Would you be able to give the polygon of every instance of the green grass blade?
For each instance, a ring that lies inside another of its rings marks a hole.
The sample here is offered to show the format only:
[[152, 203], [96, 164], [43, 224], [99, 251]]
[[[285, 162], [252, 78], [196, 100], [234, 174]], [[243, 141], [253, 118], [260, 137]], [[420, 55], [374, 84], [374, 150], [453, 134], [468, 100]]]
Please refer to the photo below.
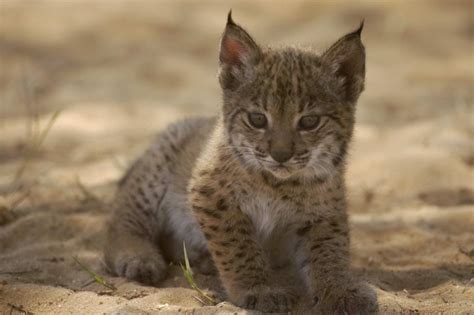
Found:
[[187, 254], [186, 246], [185, 245], [185, 241], [183, 241], [183, 244], [184, 256], [186, 269], [189, 270], [190, 274], [193, 275], [193, 272], [190, 266], [189, 260]]
[[18, 169], [15, 174], [12, 186], [16, 186], [15, 184], [19, 182], [30, 163], [33, 156], [43, 143], [44, 142], [52, 127], [58, 118], [62, 110], [55, 111], [46, 124], [45, 128], [31, 135], [31, 139], [27, 139], [28, 142], [25, 153], [24, 152], [23, 162]]
[[213, 305], [217, 304], [217, 301], [216, 301], [202, 290], [199, 288], [195, 281], [193, 276], [193, 272], [190, 265], [186, 249], [185, 242], [183, 241], [184, 260], [185, 260], [184, 264], [186, 264], [184, 266], [180, 263], [181, 268], [184, 276], [191, 288], [195, 290], [196, 292]]
[[39, 133], [36, 140], [35, 147], [38, 148], [42, 145], [52, 127], [58, 118], [61, 112], [61, 110], [56, 110], [48, 121], [45, 128], [39, 132]]
[[94, 281], [113, 291], [117, 290], [117, 288], [113, 285], [109, 283], [102, 277], [91, 270], [87, 267], [75, 257], [73, 255], [72, 257], [79, 265], [84, 270], [92, 277]]

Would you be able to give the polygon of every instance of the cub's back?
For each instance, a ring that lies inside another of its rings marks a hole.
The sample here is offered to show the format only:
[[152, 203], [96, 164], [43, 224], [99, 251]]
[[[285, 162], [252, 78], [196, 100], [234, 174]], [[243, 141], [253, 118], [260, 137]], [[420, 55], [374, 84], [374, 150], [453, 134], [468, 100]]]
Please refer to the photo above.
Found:
[[142, 190], [147, 188], [153, 190], [153, 187], [162, 184], [171, 184], [176, 192], [185, 192], [187, 184], [196, 160], [204, 147], [214, 127], [216, 119], [214, 116], [207, 118], [192, 118], [180, 121], [171, 125], [157, 136], [150, 147], [142, 156], [137, 159], [119, 182], [119, 190], [124, 190], [133, 192], [142, 187]]

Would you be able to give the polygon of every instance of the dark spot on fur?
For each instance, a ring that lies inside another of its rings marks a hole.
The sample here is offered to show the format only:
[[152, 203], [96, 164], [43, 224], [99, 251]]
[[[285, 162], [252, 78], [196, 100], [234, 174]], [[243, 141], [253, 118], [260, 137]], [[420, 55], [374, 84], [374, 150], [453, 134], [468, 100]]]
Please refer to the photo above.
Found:
[[209, 175], [209, 171], [205, 170], [203, 170], [199, 172], [199, 176], [202, 177]]
[[170, 142], [169, 145], [171, 149], [174, 153], [179, 152], [179, 150], [174, 143]]
[[339, 154], [332, 159], [332, 164], [336, 167], [340, 165], [344, 160], [345, 156], [347, 153], [347, 143], [345, 142], [343, 142], [340, 147], [339, 150], [340, 151]]
[[299, 236], [303, 236], [308, 233], [311, 229], [311, 225], [308, 221], [306, 224], [306, 225], [296, 230], [296, 234]]
[[207, 208], [195, 206], [192, 208], [196, 211], [194, 212], [202, 213], [207, 216], [212, 217], [216, 219], [220, 219], [222, 218], [221, 214], [213, 210]]
[[315, 177], [314, 181], [318, 184], [323, 184], [327, 179], [327, 177]]
[[242, 258], [246, 255], [245, 254], [244, 252], [237, 252], [234, 256], [234, 257], [238, 258]]
[[313, 247], [312, 245], [310, 249], [311, 251], [316, 250], [320, 248], [321, 248], [321, 244], [314, 244]]
[[255, 256], [248, 256], [245, 260], [244, 262], [247, 263], [249, 263], [255, 260]]
[[227, 206], [224, 199], [223, 200], [222, 198], [217, 201], [216, 208], [221, 211], [223, 211], [227, 210], [228, 207]]
[[197, 189], [197, 191], [198, 193], [207, 197], [209, 197], [215, 193], [215, 189], [209, 186], [202, 186]]
[[219, 230], [219, 227], [215, 225], [211, 225], [206, 228], [208, 228], [213, 231], [216, 232]]
[[317, 239], [317, 242], [324, 242], [329, 241], [335, 238], [331, 236], [326, 236], [328, 237], [324, 237]]
[[248, 245], [249, 246], [254, 244], [254, 241], [253, 240], [249, 238], [250, 239], [247, 239], [243, 240], [243, 243]]
[[243, 234], [247, 235], [250, 234], [249, 230], [247, 228], [243, 227], [239, 227], [237, 230], [237, 232]]

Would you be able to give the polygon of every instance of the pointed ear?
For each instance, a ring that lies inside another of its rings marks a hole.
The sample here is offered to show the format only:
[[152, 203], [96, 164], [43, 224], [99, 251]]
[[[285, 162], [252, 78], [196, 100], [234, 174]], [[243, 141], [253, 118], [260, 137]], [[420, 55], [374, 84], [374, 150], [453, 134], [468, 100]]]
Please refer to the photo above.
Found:
[[361, 33], [365, 22], [362, 21], [359, 28], [353, 32], [344, 36], [329, 48], [322, 56], [323, 62], [330, 66], [335, 75], [341, 79], [346, 96], [347, 101], [355, 103], [357, 100], [360, 94], [364, 89], [365, 75], [365, 49], [361, 39]]
[[262, 52], [259, 47], [247, 32], [233, 21], [230, 10], [228, 15], [226, 28], [221, 38], [219, 59], [220, 65], [219, 80], [223, 89], [234, 89], [241, 85], [244, 81], [251, 79], [255, 65], [260, 61]]

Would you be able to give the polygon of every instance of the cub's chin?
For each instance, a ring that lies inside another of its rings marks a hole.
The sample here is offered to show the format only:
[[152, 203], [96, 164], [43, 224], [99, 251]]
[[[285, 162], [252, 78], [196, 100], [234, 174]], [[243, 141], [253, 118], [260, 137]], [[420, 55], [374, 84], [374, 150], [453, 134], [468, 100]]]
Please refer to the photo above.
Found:
[[284, 180], [288, 179], [294, 175], [296, 173], [286, 167], [270, 167], [272, 168], [267, 168], [267, 171], [270, 173], [276, 178], [280, 180]]

